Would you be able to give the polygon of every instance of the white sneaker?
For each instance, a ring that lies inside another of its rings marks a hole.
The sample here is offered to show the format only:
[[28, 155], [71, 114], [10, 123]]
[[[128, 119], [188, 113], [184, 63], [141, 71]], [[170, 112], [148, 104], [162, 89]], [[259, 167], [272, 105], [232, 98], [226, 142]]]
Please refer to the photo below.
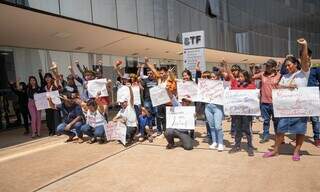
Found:
[[221, 152], [224, 150], [224, 145], [223, 144], [219, 144], [218, 147], [218, 151]]
[[211, 149], [215, 150], [217, 146], [217, 143], [213, 143], [208, 147]]

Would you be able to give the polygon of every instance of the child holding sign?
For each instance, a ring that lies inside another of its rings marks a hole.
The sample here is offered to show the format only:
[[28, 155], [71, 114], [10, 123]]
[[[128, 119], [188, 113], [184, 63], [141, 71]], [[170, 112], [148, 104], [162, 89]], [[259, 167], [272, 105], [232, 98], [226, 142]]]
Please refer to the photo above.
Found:
[[[254, 156], [254, 151], [253, 153], [254, 148], [252, 142], [252, 131], [251, 126], [252, 116], [240, 115], [236, 115], [234, 116], [233, 116], [236, 127], [235, 133], [235, 144], [231, 150], [228, 152], [231, 154], [236, 153], [241, 151], [240, 145], [243, 134], [244, 133], [245, 134], [247, 139], [248, 151], [247, 151], [249, 156]], [[234, 78], [232, 72], [228, 69], [227, 65], [224, 61], [223, 64], [226, 70], [227, 71], [231, 81], [231, 89], [237, 90], [254, 89], [256, 88], [255, 84], [251, 82], [251, 76], [248, 71], [242, 70], [239, 72], [239, 76], [238, 79]]]

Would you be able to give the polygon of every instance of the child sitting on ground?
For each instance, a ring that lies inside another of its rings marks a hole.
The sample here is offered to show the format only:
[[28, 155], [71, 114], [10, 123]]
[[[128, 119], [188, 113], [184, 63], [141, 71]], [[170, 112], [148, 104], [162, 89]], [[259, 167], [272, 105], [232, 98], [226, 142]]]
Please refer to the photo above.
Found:
[[152, 127], [152, 120], [150, 115], [147, 109], [143, 107], [141, 107], [141, 115], [140, 113], [138, 121], [139, 129], [139, 134], [136, 136], [138, 137], [140, 142], [144, 141], [146, 138], [150, 141], [148, 142], [153, 142], [153, 138], [152, 136], [153, 132]]

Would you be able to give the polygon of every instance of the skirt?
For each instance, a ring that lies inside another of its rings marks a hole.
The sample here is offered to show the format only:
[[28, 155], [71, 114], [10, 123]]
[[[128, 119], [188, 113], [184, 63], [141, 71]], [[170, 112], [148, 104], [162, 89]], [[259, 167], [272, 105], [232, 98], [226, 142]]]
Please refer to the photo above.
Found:
[[307, 117], [282, 117], [284, 118], [279, 118], [278, 128], [277, 129], [277, 133], [282, 133], [299, 134], [303, 134], [303, 136], [306, 132], [307, 126]]

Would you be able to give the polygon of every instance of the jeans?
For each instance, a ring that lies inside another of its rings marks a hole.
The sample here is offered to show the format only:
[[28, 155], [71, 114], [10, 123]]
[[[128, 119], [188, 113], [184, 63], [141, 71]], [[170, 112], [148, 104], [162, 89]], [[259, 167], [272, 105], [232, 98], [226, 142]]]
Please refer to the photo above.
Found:
[[156, 109], [153, 107], [151, 99], [149, 98], [150, 99], [145, 99], [144, 102], [144, 106], [149, 112], [151, 116], [152, 121], [152, 125], [155, 125]]
[[223, 132], [222, 128], [223, 112], [223, 107], [220, 105], [211, 104], [207, 104], [205, 108], [205, 113], [210, 129], [211, 134], [212, 142], [213, 143], [223, 144]]
[[174, 145], [174, 138], [179, 138], [182, 143], [182, 147], [186, 150], [192, 150], [193, 148], [193, 140], [190, 136], [188, 132], [189, 131], [185, 131], [176, 129], [169, 128], [165, 131], [164, 135], [166, 139], [169, 144]]
[[235, 147], [241, 148], [240, 147], [241, 141], [243, 134], [244, 132], [247, 138], [248, 148], [253, 148], [252, 139], [252, 134], [251, 125], [252, 117], [250, 116], [233, 116], [234, 120], [236, 124], [235, 137]]
[[69, 131], [64, 130], [67, 125], [66, 123], [62, 123], [57, 126], [56, 131], [58, 133], [68, 135], [69, 137], [73, 137], [77, 135], [80, 139], [83, 135], [81, 130], [82, 124], [83, 126], [82, 122], [76, 122], [73, 126]]
[[269, 132], [271, 116], [272, 116], [273, 126], [274, 124], [274, 130], [276, 134], [278, 123], [278, 119], [274, 117], [273, 112], [273, 105], [270, 103], [261, 103], [260, 107], [261, 109], [261, 113], [263, 120], [263, 138], [268, 138], [270, 134]]
[[156, 120], [157, 132], [160, 133], [164, 132], [166, 129], [166, 105], [160, 105], [156, 107]]
[[312, 126], [314, 135], [314, 139], [317, 140], [319, 140], [320, 138], [320, 126], [319, 117], [317, 116], [313, 116], [315, 117], [311, 117]]
[[89, 124], [85, 124], [81, 126], [81, 132], [82, 130], [83, 134], [85, 134], [92, 138], [92, 137], [96, 138], [97, 137], [105, 137], [105, 133], [104, 126], [102, 125], [98, 126], [94, 128], [88, 125]]

